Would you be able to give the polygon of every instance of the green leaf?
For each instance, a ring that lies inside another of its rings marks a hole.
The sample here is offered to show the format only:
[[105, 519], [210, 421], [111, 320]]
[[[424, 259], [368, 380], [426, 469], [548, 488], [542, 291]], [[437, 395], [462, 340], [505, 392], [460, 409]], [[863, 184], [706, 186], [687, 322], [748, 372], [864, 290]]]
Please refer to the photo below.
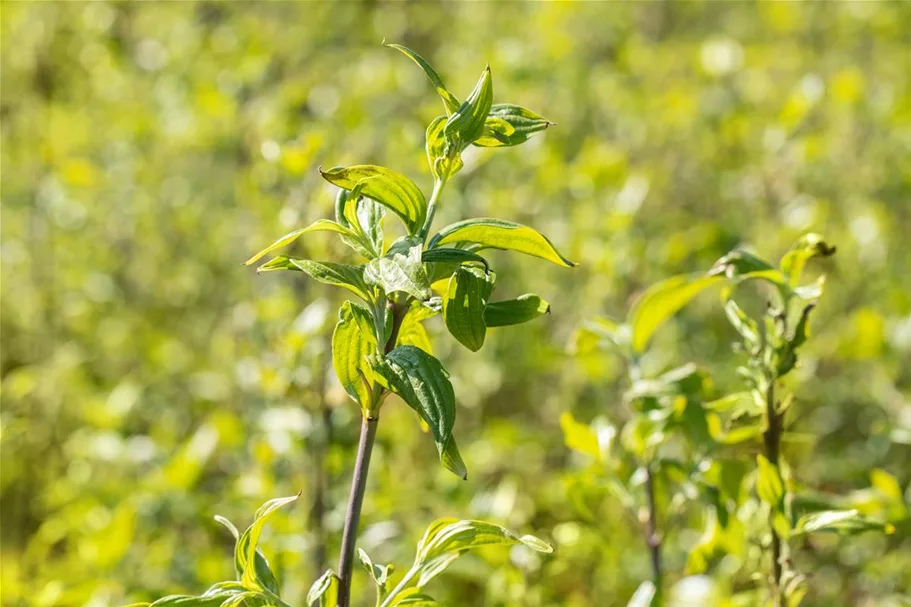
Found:
[[458, 142], [463, 147], [475, 141], [483, 132], [487, 116], [491, 109], [493, 96], [491, 71], [488, 65], [484, 71], [475, 87], [467, 98], [449, 118], [444, 126], [443, 132], [446, 139]]
[[567, 447], [572, 450], [594, 458], [597, 462], [601, 460], [601, 452], [598, 437], [594, 430], [588, 425], [578, 422], [569, 411], [561, 413], [560, 422], [564, 437], [564, 441]]
[[440, 245], [463, 242], [477, 244], [477, 249], [492, 248], [516, 251], [544, 259], [565, 267], [574, 267], [576, 264], [562, 256], [548, 239], [531, 228], [516, 223], [494, 218], [476, 218], [454, 223], [444, 228], [431, 240], [428, 248], [433, 249]]
[[[473, 143], [478, 146], [487, 147], [514, 146], [526, 142], [531, 135], [545, 130], [554, 124], [545, 118], [523, 107], [510, 104], [493, 104], [488, 116], [484, 134]], [[503, 128], [500, 122], [505, 123], [510, 128]]]
[[570, 350], [575, 354], [589, 354], [608, 345], [625, 352], [630, 348], [631, 331], [628, 325], [620, 323], [610, 318], [604, 317], [598, 317], [591, 320], [586, 321], [574, 332], [570, 345]]
[[278, 585], [264, 558], [262, 560], [266, 568], [260, 568], [260, 561], [256, 558], [259, 539], [264, 526], [268, 518], [281, 507], [298, 499], [301, 494], [269, 500], [256, 511], [253, 524], [243, 533], [237, 543], [235, 551], [235, 561], [238, 569], [241, 573], [240, 580], [245, 588], [258, 591], [267, 590], [278, 593]]
[[431, 355], [433, 354], [433, 350], [429, 335], [421, 321], [435, 314], [430, 310], [419, 304], [416, 305], [412, 305], [402, 320], [399, 331], [397, 345], [409, 345], [417, 347]]
[[477, 267], [460, 266], [451, 277], [447, 293], [443, 299], [443, 318], [449, 332], [462, 344], [471, 351], [478, 351], [483, 345], [486, 333], [486, 325], [484, 319], [484, 312], [494, 285], [495, 275]]
[[758, 324], [743, 311], [733, 298], [733, 288], [726, 286], [722, 288], [722, 301], [725, 314], [730, 323], [741, 336], [748, 345], [754, 346], [759, 344], [760, 337]]
[[351, 237], [356, 235], [352, 231], [337, 223], [326, 219], [321, 219], [305, 228], [299, 229], [291, 232], [280, 238], [266, 248], [262, 250], [245, 262], [245, 265], [251, 265], [266, 255], [277, 249], [287, 246], [306, 233], [322, 231], [334, 232]]
[[761, 455], [757, 455], [758, 475], [756, 486], [757, 494], [761, 500], [770, 505], [774, 511], [780, 510], [784, 496], [784, 482], [778, 467], [770, 462], [767, 458]]
[[442, 101], [448, 115], [458, 110], [461, 104], [456, 97], [447, 90], [442, 80], [435, 70], [430, 66], [428, 62], [414, 51], [402, 45], [387, 43], [383, 45], [397, 50], [403, 53], [418, 65], [422, 69], [436, 89]]
[[807, 262], [814, 257], [828, 257], [835, 254], [836, 248], [827, 244], [821, 234], [809, 233], [799, 239], [791, 249], [781, 258], [780, 268], [788, 277], [788, 281], [791, 287], [797, 287]]
[[643, 352], [654, 332], [664, 323], [698, 294], [722, 280], [721, 278], [698, 275], [681, 275], [660, 282], [647, 289], [634, 305], [630, 315], [629, 324], [632, 330], [632, 347], [635, 352]]
[[367, 355], [377, 353], [378, 345], [373, 319], [369, 311], [358, 304], [346, 300], [339, 310], [339, 320], [332, 335], [332, 357], [333, 367], [340, 382], [351, 398], [361, 406], [362, 411], [368, 411], [372, 405], [372, 395], [373, 373], [366, 359]]
[[339, 578], [330, 568], [316, 580], [309, 590], [306, 599], [306, 604], [310, 607], [318, 606], [319, 607], [337, 607], [338, 599]]
[[378, 382], [387, 389], [401, 397], [403, 401], [417, 412], [429, 427], [445, 467], [465, 478], [464, 471], [453, 468], [452, 451], [455, 446], [450, 444], [452, 430], [455, 420], [455, 399], [454, 392], [447, 373], [438, 360], [415, 346], [403, 345], [395, 348], [384, 357], [375, 354], [369, 358]]
[[387, 294], [400, 291], [410, 294], [419, 300], [427, 300], [432, 294], [430, 283], [422, 262], [422, 241], [415, 237], [405, 237], [393, 245], [384, 257], [371, 260], [366, 266], [364, 273], [364, 278], [367, 283], [383, 288]]
[[461, 156], [460, 146], [445, 137], [444, 130], [447, 120], [447, 116], [439, 116], [432, 121], [426, 131], [426, 141], [425, 148], [430, 168], [435, 178], [439, 180], [445, 181], [462, 169], [464, 165]]
[[358, 547], [357, 554], [361, 563], [370, 576], [372, 580], [377, 587], [378, 596], [380, 600], [385, 596], [390, 575], [394, 570], [394, 565], [381, 565], [373, 563], [368, 554], [362, 549]]
[[357, 165], [349, 167], [337, 167], [320, 173], [329, 182], [342, 188], [351, 190], [363, 181], [361, 194], [368, 197], [385, 206], [397, 214], [403, 221], [411, 234], [416, 233], [422, 226], [427, 212], [427, 203], [421, 190], [409, 179], [403, 175], [384, 167], [372, 165]]
[[301, 271], [318, 281], [322, 283], [342, 287], [357, 295], [368, 302], [372, 301], [371, 289], [364, 280], [364, 266], [315, 261], [283, 256], [278, 256], [258, 268], [257, 272], [263, 272], [283, 270]]
[[463, 249], [453, 248], [436, 248], [423, 251], [421, 260], [425, 263], [455, 263], [457, 264], [475, 262], [483, 264], [485, 270], [489, 272], [489, 267], [488, 263], [484, 258], [477, 254]]
[[835, 510], [817, 512], [801, 517], [793, 533], [797, 535], [819, 532], [833, 532], [846, 535], [856, 534], [868, 531], [876, 531], [888, 534], [893, 533], [895, 529], [893, 525], [869, 519], [853, 509], [840, 511]]
[[417, 586], [421, 588], [442, 571], [454, 560], [466, 551], [488, 546], [501, 545], [523, 545], [536, 551], [544, 553], [554, 552], [552, 546], [536, 537], [529, 535], [519, 536], [498, 525], [482, 521], [466, 520], [458, 520], [451, 518], [444, 518], [436, 521], [430, 525], [419, 543], [414, 567], [421, 573]]
[[436, 601], [431, 597], [422, 593], [407, 595], [401, 600], [394, 603], [394, 607], [442, 607], [442, 604]]
[[535, 294], [525, 294], [513, 299], [494, 302], [489, 302], [484, 312], [484, 319], [488, 328], [514, 325], [528, 322], [550, 313], [550, 304]]

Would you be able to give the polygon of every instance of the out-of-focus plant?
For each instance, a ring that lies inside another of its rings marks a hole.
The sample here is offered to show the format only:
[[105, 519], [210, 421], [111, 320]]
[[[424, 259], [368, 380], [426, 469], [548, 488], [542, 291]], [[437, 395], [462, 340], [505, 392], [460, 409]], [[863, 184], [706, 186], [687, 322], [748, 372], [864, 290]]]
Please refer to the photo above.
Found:
[[[701, 495], [706, 506], [706, 531], [688, 556], [687, 573], [702, 573], [720, 550], [746, 557], [750, 541], [761, 547], [756, 564], [767, 562], [768, 576], [750, 570], [751, 578], [767, 577], [769, 585], [730, 596], [734, 604], [759, 603], [791, 607], [799, 604], [805, 592], [804, 577], [794, 565], [790, 540], [826, 530], [844, 534], [875, 530], [891, 534], [893, 525], [869, 518], [856, 509], [829, 509], [825, 500], [801, 500], [796, 508], [794, 474], [781, 454], [787, 418], [794, 400], [781, 381], [797, 366], [798, 352], [809, 336], [808, 320], [823, 293], [824, 275], [808, 285], [800, 281], [809, 259], [832, 256], [836, 251], [817, 234], [808, 234], [799, 240], [776, 266], [744, 249], [735, 249], [718, 260], [706, 274], [676, 276], [648, 288], [634, 305], [625, 324], [601, 318], [587, 323], [576, 333], [576, 349], [608, 344], [625, 354], [632, 384], [626, 400], [634, 405], [631, 417], [620, 433], [623, 454], [635, 456], [641, 468], [628, 479], [616, 474], [618, 466], [608, 467], [609, 487], [627, 506], [635, 507], [629, 486], [644, 483], [646, 503], [641, 515], [653, 566], [653, 580], [642, 584], [629, 605], [661, 604], [663, 576], [654, 476], [669, 462], [657, 454], [667, 445], [671, 420], [681, 420], [690, 444], [696, 447], [687, 463], [671, 459], [681, 488], [670, 501]], [[741, 339], [733, 348], [748, 361], [737, 370], [747, 389], [706, 402], [708, 379], [691, 364], [648, 380], [642, 379], [638, 364], [654, 331], [701, 292], [720, 284], [723, 311]], [[565, 413], [562, 423], [568, 447], [599, 457], [601, 452], [596, 431]], [[734, 299], [739, 287], [751, 280], [765, 286], [761, 317], [754, 318]], [[748, 450], [757, 442], [762, 443], [751, 474], [728, 451], [737, 444]], [[745, 482], [752, 492], [743, 491]]]
[[[549, 312], [549, 304], [533, 293], [493, 303], [495, 275], [481, 251], [492, 248], [522, 252], [568, 268], [574, 266], [543, 236], [527, 226], [496, 218], [472, 218], [449, 225], [429, 237], [446, 182], [463, 167], [461, 156], [467, 146], [507, 147], [521, 144], [552, 123], [519, 105], [493, 104], [493, 87], [489, 65], [463, 103], [447, 90], [437, 72], [419, 55], [402, 45], [389, 44], [416, 62], [428, 77], [442, 99], [446, 114], [433, 120], [426, 130], [426, 154], [435, 182], [429, 200], [410, 178], [382, 166], [358, 165], [320, 171], [324, 179], [339, 187], [334, 220], [323, 219], [283, 236], [247, 261], [248, 265], [312, 232], [332, 232], [366, 261], [352, 264], [278, 256], [258, 267], [259, 272], [286, 270], [302, 272], [319, 282], [347, 289], [361, 301], [344, 301], [332, 339], [333, 367], [343, 387], [362, 412], [361, 430], [337, 573], [329, 569], [314, 583], [306, 600], [311, 605], [348, 607], [359, 520], [381, 408], [391, 393], [413, 408], [432, 435], [443, 466], [464, 479], [468, 472], [452, 434], [456, 412], [454, 391], [442, 363], [430, 353], [429, 337], [421, 322], [440, 313], [450, 334], [471, 352], [482, 348], [488, 328], [525, 323]], [[419, 545], [414, 564], [393, 589], [387, 589], [391, 567], [375, 565], [361, 549], [359, 556], [377, 587], [377, 606], [437, 604], [420, 589], [466, 550], [489, 545], [522, 544], [540, 552], [552, 552], [550, 545], [532, 536], [520, 537], [499, 526], [481, 521], [441, 519], [431, 525]], [[235, 558], [239, 580], [217, 584], [200, 597], [167, 597], [152, 605], [282, 605], [275, 578], [256, 546], [266, 516], [295, 497], [271, 500], [258, 511], [253, 525], [238, 541]], [[388, 209], [403, 222], [406, 234], [387, 245], [382, 224]]]

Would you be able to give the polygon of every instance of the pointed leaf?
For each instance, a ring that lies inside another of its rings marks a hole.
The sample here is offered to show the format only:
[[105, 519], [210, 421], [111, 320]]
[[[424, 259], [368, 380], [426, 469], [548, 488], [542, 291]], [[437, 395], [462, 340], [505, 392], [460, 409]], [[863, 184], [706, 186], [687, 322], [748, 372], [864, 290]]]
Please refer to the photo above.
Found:
[[372, 316], [368, 310], [347, 300], [339, 310], [339, 321], [334, 330], [332, 340], [332, 362], [337, 377], [349, 396], [358, 403], [364, 412], [372, 406], [372, 394], [373, 374], [366, 357], [377, 352], [378, 344]]
[[486, 325], [484, 319], [484, 312], [493, 288], [494, 275], [476, 267], [460, 266], [450, 279], [447, 295], [443, 299], [443, 317], [448, 330], [457, 340], [470, 350], [477, 351], [483, 346], [486, 333]]
[[643, 581], [627, 604], [627, 607], [650, 607], [653, 603], [657, 590], [655, 584], [650, 581]]
[[366, 301], [372, 301], [371, 290], [363, 278], [364, 266], [359, 266], [329, 262], [324, 262], [279, 256], [260, 266], [256, 271], [261, 272], [283, 270], [302, 271], [314, 279], [322, 283], [342, 287], [357, 295]]
[[430, 168], [435, 178], [445, 181], [462, 169], [464, 165], [461, 156], [460, 146], [450, 139], [445, 138], [444, 130], [447, 120], [447, 116], [439, 116], [431, 122], [426, 131], [426, 141], [425, 148]]
[[516, 545], [521, 544], [538, 552], [550, 553], [554, 550], [549, 544], [531, 535], [519, 536], [498, 525], [483, 521], [446, 519], [441, 519], [431, 524], [418, 546], [415, 565], [422, 572], [417, 587], [423, 587], [455, 559], [466, 551], [486, 546], [501, 545]]
[[893, 525], [869, 519], [858, 512], [853, 510], [816, 512], [801, 517], [793, 533], [797, 535], [818, 532], [833, 532], [848, 535], [871, 531], [877, 531], [888, 534], [893, 533], [895, 529]]
[[475, 262], [483, 264], [485, 270], [489, 272], [489, 266], [487, 261], [481, 256], [473, 252], [462, 249], [441, 247], [423, 251], [421, 260], [425, 263], [458, 263], [456, 264]]
[[326, 180], [342, 188], [352, 190], [360, 181], [367, 180], [362, 184], [361, 194], [378, 202], [396, 213], [403, 221], [411, 234], [415, 233], [422, 227], [427, 209], [427, 203], [421, 190], [406, 176], [384, 167], [372, 165], [357, 165], [349, 167], [337, 167], [320, 173]]
[[[510, 104], [494, 104], [489, 113], [484, 134], [473, 143], [478, 146], [487, 147], [514, 146], [526, 142], [531, 135], [545, 130], [554, 124], [545, 118], [525, 108]], [[503, 122], [511, 128], [503, 128], [498, 122]]]
[[784, 482], [778, 467], [770, 462], [767, 458], [761, 455], [757, 455], [758, 475], [756, 486], [757, 494], [761, 500], [770, 505], [774, 511], [780, 509], [784, 495]]
[[629, 324], [632, 330], [632, 348], [637, 352], [644, 351], [653, 333], [665, 322], [697, 295], [706, 289], [720, 282], [722, 278], [697, 275], [681, 275], [660, 282], [647, 289], [634, 305], [630, 315]]
[[411, 345], [417, 347], [431, 355], [433, 354], [432, 344], [428, 333], [421, 321], [427, 318], [434, 313], [422, 305], [417, 305], [411, 307], [402, 320], [399, 331], [397, 345]]
[[299, 495], [272, 499], [259, 508], [255, 514], [253, 523], [238, 540], [235, 552], [235, 560], [241, 573], [240, 581], [246, 589], [261, 591], [265, 589], [274, 592], [278, 592], [278, 585], [264, 558], [262, 560], [266, 568], [260, 568], [260, 561], [256, 558], [259, 539], [264, 526], [268, 518], [281, 507], [298, 499]]
[[488, 114], [491, 110], [493, 94], [491, 73], [489, 65], [484, 71], [474, 89], [456, 111], [448, 119], [443, 129], [444, 135], [448, 140], [457, 141], [463, 147], [471, 143], [481, 136]]
[[562, 256], [548, 239], [531, 228], [516, 223], [494, 218], [476, 218], [455, 223], [444, 228], [432, 239], [428, 248], [432, 249], [444, 244], [466, 242], [478, 245], [477, 249], [494, 248], [516, 251], [544, 259], [565, 267], [572, 267], [576, 264]]
[[251, 265], [266, 255], [277, 249], [282, 248], [290, 244], [303, 235], [310, 232], [325, 231], [338, 233], [349, 237], [354, 236], [352, 231], [337, 223], [326, 219], [321, 219], [307, 227], [293, 231], [278, 239], [268, 247], [259, 252], [245, 262], [245, 265]]
[[[369, 358], [376, 375], [376, 380], [387, 389], [401, 397], [403, 401], [417, 412], [429, 427], [445, 467], [448, 461], [443, 457], [447, 452], [455, 419], [455, 399], [454, 392], [447, 373], [438, 360], [415, 346], [403, 345], [395, 348], [383, 358], [375, 354]], [[451, 464], [448, 469], [452, 470]]]
[[550, 313], [550, 304], [535, 294], [525, 294], [513, 299], [494, 302], [489, 302], [484, 312], [484, 318], [487, 328], [507, 326], [525, 323]]
[[382, 565], [374, 563], [366, 552], [359, 547], [356, 552], [361, 563], [370, 576], [372, 580], [377, 587], [378, 596], [380, 600], [385, 596], [390, 575], [395, 569], [393, 565]]
[[428, 62], [414, 51], [402, 45], [383, 42], [385, 46], [395, 49], [401, 52], [411, 59], [422, 69], [436, 89], [442, 101], [448, 115], [458, 110], [461, 104], [456, 97], [447, 90], [442, 80], [435, 70], [430, 66]]
[[338, 602], [337, 594], [338, 596], [339, 578], [330, 568], [316, 580], [309, 590], [306, 599], [306, 604], [310, 607], [336, 607]]
[[836, 248], [827, 244], [821, 235], [813, 233], [808, 233], [799, 239], [788, 253], [784, 255], [780, 263], [781, 270], [788, 276], [788, 280], [791, 287], [797, 287], [807, 262], [814, 257], [828, 257], [836, 253]]
[[401, 600], [394, 603], [394, 607], [443, 607], [442, 604], [436, 601], [431, 597], [422, 593], [408, 595]]

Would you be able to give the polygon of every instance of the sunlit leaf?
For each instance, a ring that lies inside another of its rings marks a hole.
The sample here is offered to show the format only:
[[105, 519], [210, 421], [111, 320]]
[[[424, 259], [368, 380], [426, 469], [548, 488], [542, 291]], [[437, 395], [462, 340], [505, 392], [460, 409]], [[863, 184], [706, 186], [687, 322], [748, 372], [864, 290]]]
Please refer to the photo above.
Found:
[[807, 262], [814, 257], [828, 257], [834, 255], [836, 248], [827, 244], [821, 234], [809, 233], [799, 239], [791, 249], [782, 258], [780, 264], [781, 270], [787, 275], [790, 286], [795, 288], [799, 284], [802, 274]]
[[346, 300], [339, 310], [339, 320], [332, 335], [332, 362], [337, 377], [346, 391], [361, 407], [365, 412], [372, 404], [372, 393], [373, 373], [366, 359], [367, 355], [377, 353], [378, 343], [372, 317], [369, 311], [358, 305]]
[[651, 337], [657, 329], [701, 292], [723, 280], [718, 277], [710, 277], [699, 275], [680, 275], [660, 282], [647, 289], [634, 305], [629, 318], [629, 324], [632, 330], [632, 346], [635, 352], [644, 352]]
[[588, 425], [578, 422], [569, 411], [562, 413], [560, 417], [560, 424], [563, 432], [565, 445], [572, 450], [589, 456], [597, 460], [601, 460], [601, 455], [598, 437], [594, 430]]
[[384, 289], [387, 294], [402, 291], [420, 300], [428, 299], [432, 294], [429, 280], [422, 261], [422, 244], [419, 238], [407, 237], [392, 246], [385, 256], [368, 262], [364, 271], [364, 279], [367, 284], [378, 286]]
[[330, 220], [321, 219], [307, 227], [293, 231], [280, 238], [266, 248], [262, 250], [246, 261], [244, 265], [249, 265], [254, 263], [266, 255], [277, 249], [287, 246], [306, 233], [321, 231], [333, 232], [350, 237], [356, 236], [352, 231], [337, 223]]
[[778, 467], [770, 462], [767, 458], [761, 455], [757, 455], [758, 475], [756, 483], [756, 489], [758, 497], [771, 506], [775, 510], [780, 509], [784, 494], [784, 482]]
[[366, 571], [377, 588], [378, 598], [381, 599], [385, 596], [390, 575], [394, 569], [394, 565], [382, 565], [374, 563], [366, 552], [358, 547], [357, 552], [358, 558]]
[[292, 496], [272, 499], [268, 501], [256, 511], [253, 524], [243, 533], [237, 543], [235, 558], [239, 568], [242, 572], [240, 581], [247, 589], [260, 591], [266, 589], [278, 593], [278, 585], [267, 563], [265, 569], [260, 569], [258, 559], [256, 559], [259, 537], [268, 518], [281, 507], [297, 500], [300, 494]]
[[535, 294], [525, 294], [513, 299], [487, 303], [484, 313], [484, 318], [487, 328], [507, 326], [525, 323], [550, 313], [550, 304]]
[[793, 533], [797, 535], [819, 532], [833, 532], [846, 535], [856, 534], [868, 531], [876, 531], [888, 534], [893, 533], [895, 529], [893, 525], [869, 519], [858, 512], [858, 510], [840, 510], [816, 512], [801, 517]]
[[330, 568], [320, 576], [313, 584], [308, 591], [306, 599], [306, 603], [308, 607], [336, 607], [338, 600], [339, 578]]
[[531, 228], [513, 222], [492, 218], [477, 218], [466, 220], [447, 226], [434, 236], [429, 245], [431, 249], [440, 245], [463, 242], [477, 244], [477, 249], [492, 248], [516, 251], [544, 259], [565, 267], [572, 267], [576, 264], [562, 256], [548, 239]]
[[653, 582], [649, 581], [644, 581], [639, 586], [627, 604], [627, 607], [651, 607], [656, 594], [656, 588]]
[[301, 271], [318, 281], [322, 283], [342, 287], [357, 295], [366, 301], [372, 301], [372, 290], [364, 280], [364, 266], [359, 266], [330, 262], [324, 262], [279, 256], [260, 266], [256, 271], [265, 272], [283, 270]]
[[449, 117], [443, 129], [444, 137], [450, 140], [457, 141], [463, 146], [470, 144], [482, 135], [487, 116], [491, 109], [493, 96], [492, 78], [489, 66], [484, 71], [475, 87], [463, 103]]
[[434, 86], [442, 101], [448, 115], [458, 110], [461, 104], [456, 97], [447, 90], [442, 80], [435, 70], [430, 66], [428, 62], [414, 51], [402, 45], [383, 42], [385, 46], [396, 49], [406, 55], [420, 67]]
[[[474, 142], [477, 146], [488, 147], [513, 146], [526, 142], [531, 135], [545, 130], [554, 124], [542, 116], [520, 106], [509, 104], [493, 104], [486, 125], [488, 127], [480, 138]], [[504, 121], [511, 129], [505, 129], [495, 121]]]
[[493, 289], [495, 276], [478, 267], [460, 266], [451, 277], [447, 293], [443, 300], [443, 318], [449, 332], [463, 345], [471, 351], [478, 351], [485, 341], [486, 327], [484, 312]]
[[419, 348], [429, 354], [433, 354], [432, 344], [428, 333], [421, 321], [433, 315], [432, 311], [421, 305], [413, 305], [406, 313], [401, 323], [399, 331], [397, 345], [411, 345]]
[[460, 146], [455, 142], [445, 136], [444, 129], [447, 122], [447, 116], [439, 116], [431, 122], [426, 131], [426, 141], [425, 148], [429, 165], [434, 176], [440, 180], [447, 180], [463, 168]]
[[337, 167], [320, 173], [326, 180], [342, 188], [351, 190], [357, 186], [359, 182], [364, 182], [361, 186], [361, 194], [368, 197], [385, 206], [397, 214], [403, 221], [411, 234], [416, 233], [423, 224], [427, 209], [427, 203], [421, 190], [406, 176], [384, 167], [373, 165], [357, 165], [348, 167]]

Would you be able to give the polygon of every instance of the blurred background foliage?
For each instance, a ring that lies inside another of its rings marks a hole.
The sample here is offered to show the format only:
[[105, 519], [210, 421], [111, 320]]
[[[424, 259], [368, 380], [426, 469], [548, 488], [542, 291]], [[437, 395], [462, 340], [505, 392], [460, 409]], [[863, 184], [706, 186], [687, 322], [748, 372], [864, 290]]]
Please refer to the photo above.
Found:
[[[622, 424], [626, 369], [609, 352], [572, 355], [566, 347], [579, 323], [600, 313], [620, 317], [644, 286], [674, 273], [702, 270], [739, 242], [775, 259], [805, 230], [821, 231], [839, 249], [801, 366], [792, 381], [799, 412], [786, 456], [802, 483], [830, 493], [865, 492], [873, 515], [882, 492], [907, 503], [911, 474], [911, 254], [911, 53], [911, 5], [904, 3], [768, 4], [150, 3], [17, 2], [2, 6], [2, 481], [2, 604], [109, 606], [180, 591], [196, 592], [231, 575], [231, 538], [211, 518], [218, 512], [245, 526], [258, 504], [302, 489], [304, 499], [278, 516], [263, 544], [283, 580], [285, 598], [295, 604], [318, 573], [336, 558], [359, 415], [327, 368], [327, 343], [341, 295], [301, 277], [257, 275], [240, 263], [281, 234], [331, 214], [333, 194], [315, 167], [362, 163], [386, 164], [430, 188], [423, 149], [424, 127], [441, 109], [422, 73], [380, 40], [402, 42], [429, 58], [457, 94], [469, 90], [486, 62], [493, 67], [495, 96], [539, 111], [559, 125], [518, 150], [471, 150], [465, 169], [448, 187], [439, 222], [483, 214], [535, 225], [581, 266], [571, 272], [521, 256], [492, 254], [502, 298], [533, 288], [552, 303], [553, 314], [521, 330], [494, 331], [480, 355], [470, 355], [435, 325], [436, 351], [452, 374], [460, 406], [456, 432], [471, 473], [466, 483], [445, 472], [405, 406], [384, 409], [364, 513], [363, 545], [377, 561], [406, 565], [427, 522], [444, 515], [487, 519], [550, 539], [558, 549], [552, 558], [494, 551], [463, 559], [428, 591], [448, 605], [545, 606], [623, 605], [650, 569], [641, 529], [600, 485], [596, 468], [565, 447], [559, 416]], [[894, 605], [911, 591], [911, 541], [906, 523], [895, 534], [803, 541], [796, 555], [798, 568], [811, 573], [808, 605]], [[711, 371], [716, 394], [737, 386], [729, 344], [735, 337], [709, 294], [660, 331], [643, 366], [652, 373], [693, 360]], [[669, 571], [680, 572], [701, 531], [701, 504], [695, 502], [664, 548]], [[325, 259], [348, 255], [333, 236], [316, 234], [295, 247], [302, 255]], [[354, 596], [369, 597], [366, 577], [357, 573]]]

